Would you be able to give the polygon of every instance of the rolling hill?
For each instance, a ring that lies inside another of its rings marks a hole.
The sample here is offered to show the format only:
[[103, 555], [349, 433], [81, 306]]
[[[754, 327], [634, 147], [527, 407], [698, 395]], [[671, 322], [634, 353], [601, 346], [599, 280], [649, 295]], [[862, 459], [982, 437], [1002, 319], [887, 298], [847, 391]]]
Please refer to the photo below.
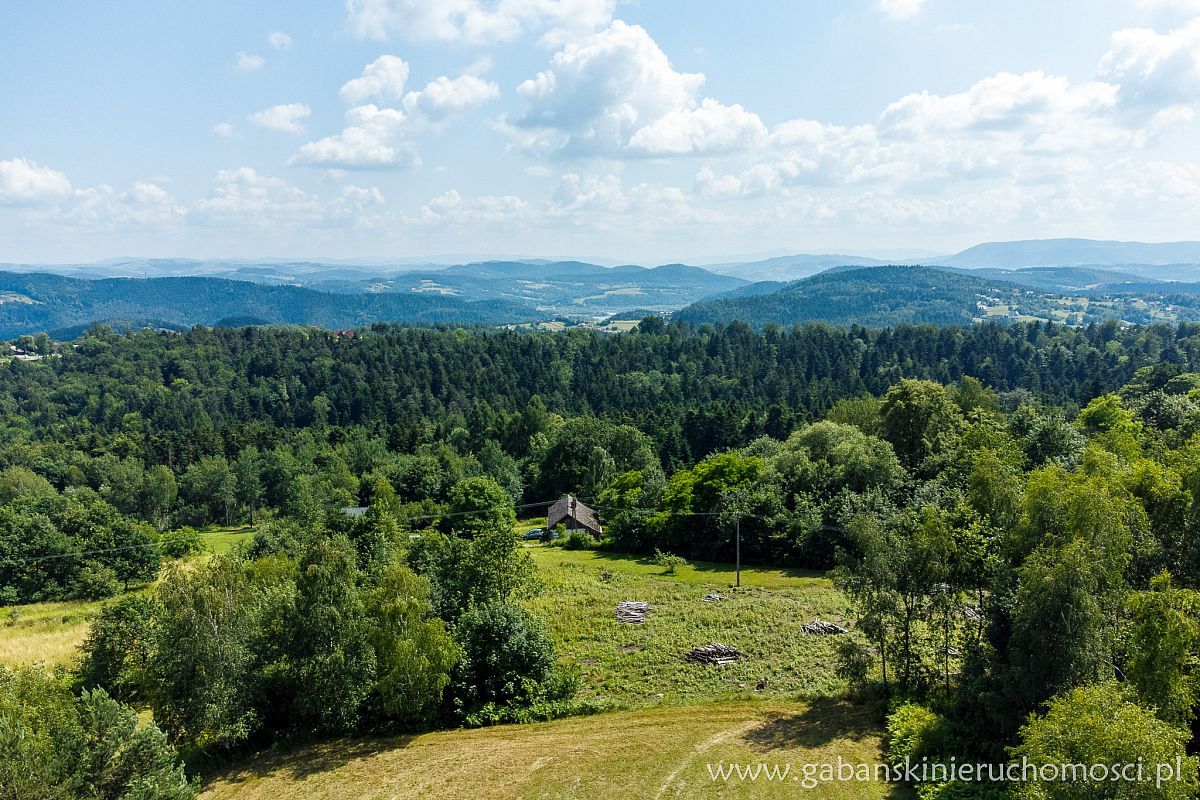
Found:
[[76, 328], [95, 322], [118, 321], [125, 326], [149, 325], [155, 327], [214, 325], [232, 320], [313, 325], [331, 328], [350, 328], [381, 321], [420, 324], [497, 324], [526, 321], [544, 316], [528, 305], [504, 299], [474, 301], [434, 294], [334, 294], [296, 286], [275, 286], [207, 277], [89, 280], [42, 274], [0, 273], [0, 337], [12, 337], [26, 333]]
[[970, 324], [977, 314], [975, 304], [979, 296], [997, 297], [1020, 292], [1022, 287], [1008, 281], [979, 277], [963, 272], [916, 266], [885, 266], [830, 271], [787, 284], [778, 290], [765, 294], [730, 297], [699, 302], [677, 312], [675, 319], [693, 324], [726, 323], [739, 320], [758, 326], [772, 322], [786, 325], [811, 321], [823, 321], [838, 325], [858, 324], [877, 327], [899, 323]]

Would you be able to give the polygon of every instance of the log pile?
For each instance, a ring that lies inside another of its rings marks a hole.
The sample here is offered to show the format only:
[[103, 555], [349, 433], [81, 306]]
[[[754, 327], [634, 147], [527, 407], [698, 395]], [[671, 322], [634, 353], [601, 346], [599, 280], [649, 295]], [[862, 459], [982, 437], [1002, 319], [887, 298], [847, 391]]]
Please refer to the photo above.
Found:
[[847, 629], [832, 623], [817, 619], [812, 622], [802, 626], [803, 633], [814, 635], [837, 635], [849, 633]]
[[727, 599], [725, 595], [715, 592], [710, 592], [702, 598], [703, 602], [710, 603], [723, 601]]
[[698, 646], [692, 649], [685, 657], [689, 662], [710, 664], [719, 666], [736, 662], [744, 657], [741, 651], [734, 647], [719, 643], [714, 643], [704, 646]]
[[649, 603], [638, 601], [623, 601], [618, 604], [615, 613], [615, 617], [618, 622], [633, 624], [640, 624], [645, 622], [646, 615], [650, 609]]

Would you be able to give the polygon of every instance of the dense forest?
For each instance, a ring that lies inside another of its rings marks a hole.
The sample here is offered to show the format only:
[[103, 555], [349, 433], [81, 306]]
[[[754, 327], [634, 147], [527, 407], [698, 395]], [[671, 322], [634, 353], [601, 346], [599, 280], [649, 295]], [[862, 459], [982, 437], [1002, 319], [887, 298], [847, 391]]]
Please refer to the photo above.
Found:
[[756, 326], [821, 321], [836, 325], [893, 326], [906, 323], [964, 325], [988, 315], [987, 307], [1003, 312], [999, 317], [1064, 321], [1079, 326], [1114, 319], [1128, 323], [1149, 324], [1158, 320], [1200, 320], [1200, 297], [1196, 283], [1156, 281], [1110, 270], [1060, 267], [1010, 270], [912, 266], [880, 266], [864, 268], [833, 268], [817, 275], [788, 283], [761, 282], [707, 298], [679, 310], [674, 318], [692, 325], [743, 322]]
[[[1029, 325], [867, 328], [706, 326], [696, 329], [648, 317], [632, 335], [375, 328], [349, 335], [308, 328], [197, 329], [181, 334], [94, 329], [70, 346], [35, 338], [18, 344], [47, 358], [4, 364], [0, 396], [0, 590], [6, 603], [117, 596], [194, 550], [196, 526], [254, 523], [245, 545], [195, 566], [169, 566], [151, 593], [122, 594], [98, 618], [75, 674], [0, 673], [0, 715], [39, 744], [7, 767], [14, 776], [60, 739], [122, 779], [141, 769], [156, 788], [139, 798], [187, 797], [194, 789], [178, 765], [177, 752], [193, 767], [291, 737], [525, 721], [598, 710], [573, 701], [577, 678], [559, 662], [539, 622], [517, 602], [538, 588], [514, 528], [517, 510], [535, 514], [566, 491], [590, 501], [606, 519], [603, 541], [572, 533], [563, 546], [730, 561], [739, 544], [744, 561], [828, 570], [853, 605], [856, 629], [839, 647], [839, 673], [853, 696], [887, 710], [891, 759], [1115, 763], [1139, 757], [1188, 766], [1182, 780], [1129, 797], [1195, 798], [1196, 715], [1200, 678], [1200, 326]], [[999, 797], [1010, 788], [930, 780], [919, 787], [923, 798]], [[130, 743], [96, 754], [98, 707]], [[1020, 797], [1101, 797], [1034, 783], [1011, 788]], [[131, 729], [126, 704], [148, 705], [154, 725]], [[89, 779], [79, 765], [60, 764], [57, 786]], [[30, 708], [51, 709], [61, 729], [46, 730]], [[131, 769], [136, 746], [153, 756]]]

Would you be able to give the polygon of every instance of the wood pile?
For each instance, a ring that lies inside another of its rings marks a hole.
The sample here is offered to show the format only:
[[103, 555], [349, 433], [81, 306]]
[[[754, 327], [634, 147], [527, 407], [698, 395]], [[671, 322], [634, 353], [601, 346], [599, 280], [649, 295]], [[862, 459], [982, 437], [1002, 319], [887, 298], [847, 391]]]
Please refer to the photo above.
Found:
[[734, 647], [719, 643], [714, 643], [704, 646], [698, 646], [692, 649], [685, 657], [689, 662], [717, 665], [723, 665], [733, 663], [744, 657], [741, 651]]
[[701, 599], [706, 603], [719, 602], [727, 599], [725, 595], [715, 592], [711, 592]]
[[638, 601], [623, 601], [618, 604], [616, 608], [615, 617], [618, 622], [633, 624], [640, 624], [645, 622], [646, 615], [650, 609], [649, 603]]
[[832, 623], [817, 619], [812, 622], [802, 626], [803, 633], [814, 635], [837, 635], [849, 633], [847, 629]]

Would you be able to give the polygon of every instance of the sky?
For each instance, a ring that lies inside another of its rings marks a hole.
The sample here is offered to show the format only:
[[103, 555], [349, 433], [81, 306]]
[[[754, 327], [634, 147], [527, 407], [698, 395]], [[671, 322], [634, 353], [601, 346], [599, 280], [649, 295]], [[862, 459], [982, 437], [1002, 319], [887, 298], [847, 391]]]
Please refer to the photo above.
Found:
[[841, 0], [742, 0], [343, 0], [175, 1], [0, 0], [0, 262], [80, 262], [122, 257], [409, 259], [444, 254], [574, 257], [639, 263], [708, 262], [789, 252], [950, 253], [982, 241], [1065, 236], [1152, 241], [1200, 238], [1200, 0]]

